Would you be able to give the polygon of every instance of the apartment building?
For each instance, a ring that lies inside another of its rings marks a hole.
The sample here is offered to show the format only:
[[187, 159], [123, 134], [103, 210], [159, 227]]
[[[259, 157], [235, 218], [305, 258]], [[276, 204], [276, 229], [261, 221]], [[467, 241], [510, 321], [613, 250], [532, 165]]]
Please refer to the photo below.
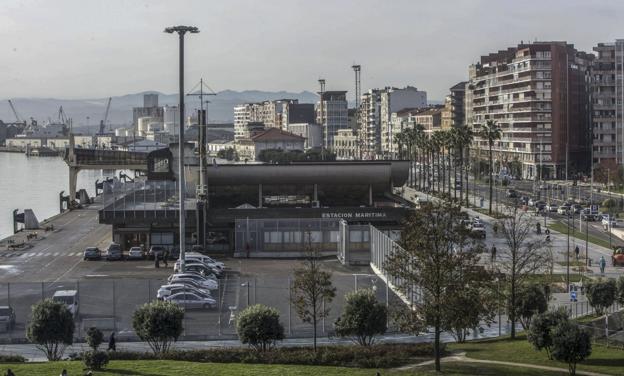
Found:
[[414, 108], [419, 109], [427, 107], [427, 93], [412, 86], [408, 86], [404, 88], [387, 87], [381, 92], [380, 115], [379, 124], [380, 128], [379, 147], [379, 152], [384, 158], [388, 158], [398, 151], [392, 146], [394, 145], [393, 136], [395, 133], [393, 130], [392, 113], [407, 108]]
[[359, 152], [358, 141], [358, 137], [355, 132], [351, 129], [339, 129], [334, 139], [334, 148], [333, 150], [336, 154], [336, 158], [339, 160], [355, 160], [360, 159]]
[[319, 93], [320, 99], [316, 107], [316, 123], [323, 127], [323, 148], [330, 149], [334, 147], [334, 138], [339, 130], [348, 128], [349, 123], [348, 116], [348, 105], [346, 97], [347, 91], [327, 91]]
[[[545, 178], [559, 178], [572, 177], [575, 173], [587, 171], [589, 167], [590, 135], [589, 87], [586, 76], [594, 56], [577, 50], [572, 45], [565, 42], [535, 42], [516, 46], [481, 57], [479, 63], [469, 66], [469, 81], [466, 87], [465, 98], [466, 123], [472, 126], [477, 133], [488, 119], [495, 121], [502, 130], [502, 139], [495, 141], [493, 149], [496, 166], [507, 166], [512, 163], [519, 164], [523, 178], [536, 179], [540, 177], [538, 171], [541, 165], [541, 176]], [[485, 155], [488, 148], [487, 140], [476, 137], [471, 151], [473, 155]]]
[[592, 96], [593, 163], [609, 168], [614, 168], [624, 162], [623, 116], [624, 112], [623, 102], [624, 92], [623, 68], [624, 60], [624, 39], [619, 39], [611, 43], [600, 43], [592, 49], [597, 54], [591, 68]]
[[381, 152], [381, 95], [383, 90], [379, 89], [370, 89], [362, 94], [358, 113], [358, 137], [363, 159], [375, 159]]
[[263, 123], [266, 128], [276, 128], [285, 130], [289, 122], [301, 123], [302, 122], [314, 122], [314, 115], [313, 104], [299, 104], [297, 99], [278, 99], [280, 100], [265, 101], [257, 103], [250, 103], [240, 104], [234, 107], [234, 118], [235, 140], [250, 138], [249, 123]]

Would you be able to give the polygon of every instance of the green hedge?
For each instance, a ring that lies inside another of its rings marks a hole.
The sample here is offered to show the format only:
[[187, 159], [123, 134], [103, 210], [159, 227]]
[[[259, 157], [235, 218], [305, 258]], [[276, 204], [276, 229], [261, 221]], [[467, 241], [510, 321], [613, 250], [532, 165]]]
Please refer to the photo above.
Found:
[[[430, 357], [433, 353], [433, 348], [431, 344], [425, 343], [421, 344], [381, 344], [373, 346], [367, 349], [359, 346], [320, 346], [316, 354], [308, 347], [283, 347], [266, 352], [258, 352], [245, 347], [179, 351], [175, 350], [163, 355], [160, 359], [182, 361], [200, 362], [233, 363], [281, 364], [341, 366], [367, 368], [390, 368], [410, 363], [414, 357]], [[152, 353], [146, 353], [118, 351], [109, 353], [110, 360], [148, 360], [159, 359]]]
[[20, 355], [0, 355], [0, 363], [22, 363], [26, 362], [26, 358]]

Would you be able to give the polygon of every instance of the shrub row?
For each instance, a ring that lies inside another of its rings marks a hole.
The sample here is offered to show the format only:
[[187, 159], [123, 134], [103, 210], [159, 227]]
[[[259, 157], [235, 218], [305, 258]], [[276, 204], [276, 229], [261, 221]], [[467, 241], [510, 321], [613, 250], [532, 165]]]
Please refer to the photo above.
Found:
[[26, 362], [26, 358], [20, 355], [0, 355], [0, 363], [22, 363]]
[[150, 360], [159, 359], [196, 362], [237, 363], [282, 364], [313, 365], [340, 366], [367, 368], [385, 368], [394, 367], [409, 363], [415, 357], [429, 357], [434, 353], [432, 344], [422, 343], [424, 344], [381, 344], [366, 348], [359, 346], [320, 346], [316, 354], [308, 347], [283, 347], [267, 352], [260, 352], [247, 348], [227, 348], [196, 350], [177, 350], [171, 351], [158, 358], [152, 353], [128, 352], [123, 351], [109, 352], [110, 360]]

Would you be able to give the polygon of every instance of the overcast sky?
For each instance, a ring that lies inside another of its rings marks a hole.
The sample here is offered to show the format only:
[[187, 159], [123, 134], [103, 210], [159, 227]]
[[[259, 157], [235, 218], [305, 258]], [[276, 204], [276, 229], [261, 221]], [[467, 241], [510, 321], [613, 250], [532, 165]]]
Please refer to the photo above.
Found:
[[598, 42], [610, 42], [617, 38], [624, 38], [624, 1], [550, 0], [481, 1], [363, 0], [200, 0], [196, 1], [84, 0], [2, 0], [0, 7], [0, 98], [30, 97], [93, 98], [154, 90], [170, 93], [177, 91], [177, 38], [162, 32], [165, 26], [181, 24], [198, 26], [202, 33], [187, 37], [187, 88], [203, 77], [214, 90], [261, 90], [316, 91], [318, 77], [326, 78], [328, 90], [347, 90], [353, 95], [353, 73], [350, 67], [355, 62], [362, 66], [362, 88], [412, 85], [427, 91], [430, 99], [442, 99], [450, 86], [466, 78], [468, 65], [484, 54], [529, 40], [565, 40], [588, 52]]

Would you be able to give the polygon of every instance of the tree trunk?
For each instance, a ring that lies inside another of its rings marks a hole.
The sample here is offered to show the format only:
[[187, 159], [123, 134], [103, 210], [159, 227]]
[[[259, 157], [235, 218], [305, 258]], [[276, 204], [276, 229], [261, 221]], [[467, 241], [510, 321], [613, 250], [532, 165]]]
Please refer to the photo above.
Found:
[[317, 348], [317, 323], [316, 312], [314, 312], [313, 315], [313, 350], [316, 354]]
[[493, 164], [492, 149], [492, 144], [490, 141], [489, 146], [489, 175], [488, 179], [489, 183], [489, 213], [491, 216], [492, 212], [492, 208], [493, 188], [493, 169], [492, 162]]
[[[509, 319], [511, 324], [511, 328], [510, 335], [511, 339], [515, 339], [516, 335], [515, 325], [516, 321], [515, 309], [516, 305], [516, 291], [515, 274], [512, 270], [511, 280], [510, 309], [509, 315]], [[515, 268], [515, 264], [511, 268]], [[512, 257], [516, 257], [513, 254]]]
[[439, 321], [440, 320], [436, 319], [436, 324], [434, 329], [435, 331], [434, 347], [435, 365], [435, 369], [438, 373], [441, 369], [440, 358], [440, 328]]

